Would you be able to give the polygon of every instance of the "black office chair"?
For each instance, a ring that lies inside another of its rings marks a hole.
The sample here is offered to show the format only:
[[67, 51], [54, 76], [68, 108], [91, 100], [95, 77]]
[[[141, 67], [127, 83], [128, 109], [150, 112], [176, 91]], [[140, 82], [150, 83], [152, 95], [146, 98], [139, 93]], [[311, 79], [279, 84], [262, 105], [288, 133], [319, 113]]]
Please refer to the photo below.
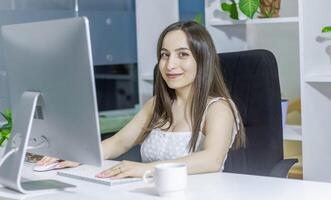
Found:
[[[298, 160], [296, 159], [288, 159], [284, 160], [283, 153], [283, 144], [281, 102], [280, 88], [279, 81], [277, 63], [273, 54], [266, 50], [250, 50], [238, 52], [224, 53], [219, 54], [221, 65], [221, 70], [223, 73], [226, 84], [230, 91], [232, 98], [236, 104], [242, 117], [246, 132], [247, 142], [246, 148], [242, 148], [237, 150], [230, 150], [225, 165], [224, 171], [228, 172], [269, 176], [280, 177], [287, 177], [288, 171]], [[154, 78], [156, 75], [156, 66], [154, 72]]]
[[282, 123], [281, 98], [277, 63], [275, 57], [270, 51], [264, 50], [250, 50], [238, 52], [224, 53], [219, 54], [220, 63], [226, 84], [234, 101], [235, 102], [242, 117], [246, 132], [247, 144], [246, 148], [230, 151], [227, 158], [224, 171], [238, 173], [273, 176], [276, 177], [287, 177], [288, 171], [298, 160], [296, 159], [284, 159], [283, 154], [283, 134]]

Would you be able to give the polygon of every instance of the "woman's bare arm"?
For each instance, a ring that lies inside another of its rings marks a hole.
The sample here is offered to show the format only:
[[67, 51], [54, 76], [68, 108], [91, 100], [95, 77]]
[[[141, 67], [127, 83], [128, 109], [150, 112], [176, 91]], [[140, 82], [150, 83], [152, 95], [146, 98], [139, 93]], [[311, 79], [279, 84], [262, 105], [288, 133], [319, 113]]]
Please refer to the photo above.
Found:
[[154, 105], [154, 98], [153, 98], [146, 102], [142, 109], [138, 112], [130, 122], [117, 133], [113, 136], [103, 141], [102, 143], [103, 159], [113, 159], [121, 155], [129, 150], [136, 144], [137, 140], [144, 132], [147, 127], [149, 122], [151, 119], [153, 109]]
[[147, 163], [143, 163], [127, 161], [124, 161], [117, 165], [109, 169], [100, 172], [97, 176], [101, 178], [111, 177], [114, 178], [137, 177], [142, 177], [147, 170], [152, 170], [157, 164], [170, 162], [183, 163], [187, 165], [189, 174], [192, 174], [214, 172], [220, 171], [226, 155], [227, 155], [231, 141], [233, 132], [234, 118], [231, 110], [227, 103], [223, 101], [213, 103], [208, 110], [208, 113], [206, 118], [205, 131], [206, 135], [203, 148], [200, 152], [195, 152], [187, 156], [173, 160], [169, 160]]

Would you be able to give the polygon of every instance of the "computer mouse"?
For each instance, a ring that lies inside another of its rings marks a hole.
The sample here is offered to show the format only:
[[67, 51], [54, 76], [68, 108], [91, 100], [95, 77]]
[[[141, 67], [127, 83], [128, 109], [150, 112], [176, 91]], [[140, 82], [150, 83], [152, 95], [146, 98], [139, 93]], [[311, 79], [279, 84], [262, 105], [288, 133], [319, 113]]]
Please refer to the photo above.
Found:
[[57, 166], [59, 162], [57, 162], [47, 165], [35, 165], [33, 168], [33, 170], [39, 172], [48, 171], [56, 169], [58, 169]]

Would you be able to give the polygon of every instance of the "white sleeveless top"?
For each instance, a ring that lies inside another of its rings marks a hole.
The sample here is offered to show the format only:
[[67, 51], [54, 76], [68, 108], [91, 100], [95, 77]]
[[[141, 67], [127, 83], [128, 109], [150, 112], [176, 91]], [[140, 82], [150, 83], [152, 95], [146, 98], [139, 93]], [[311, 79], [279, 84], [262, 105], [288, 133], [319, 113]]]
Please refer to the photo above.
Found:
[[[142, 162], [146, 163], [151, 162], [163, 160], [171, 160], [183, 157], [188, 155], [192, 152], [189, 151], [189, 143], [192, 135], [192, 131], [172, 132], [164, 131], [160, 129], [153, 129], [143, 142], [141, 146], [141, 154]], [[235, 106], [231, 99], [230, 101], [231, 105], [235, 111], [235, 116], [237, 123], [235, 123], [234, 127], [238, 127], [233, 129], [232, 140], [230, 144], [229, 149], [230, 149], [235, 139], [236, 134], [239, 127], [239, 119], [236, 107]], [[213, 99], [208, 103], [204, 112], [201, 124], [201, 128], [202, 130], [209, 106], [213, 103], [220, 100], [225, 100], [221, 96]], [[202, 150], [205, 137], [201, 130], [200, 130], [195, 151], [199, 151]], [[224, 167], [224, 166], [223, 162], [222, 168], [222, 172]], [[225, 157], [224, 161], [225, 162], [226, 158]]]

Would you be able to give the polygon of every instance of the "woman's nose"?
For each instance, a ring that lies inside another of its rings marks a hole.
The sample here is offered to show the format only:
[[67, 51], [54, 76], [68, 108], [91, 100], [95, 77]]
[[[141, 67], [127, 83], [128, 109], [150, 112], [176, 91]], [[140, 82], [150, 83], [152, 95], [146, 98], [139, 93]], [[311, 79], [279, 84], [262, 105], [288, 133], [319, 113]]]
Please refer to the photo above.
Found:
[[176, 57], [174, 56], [169, 56], [169, 58], [167, 64], [167, 69], [170, 70], [176, 68], [178, 63]]

